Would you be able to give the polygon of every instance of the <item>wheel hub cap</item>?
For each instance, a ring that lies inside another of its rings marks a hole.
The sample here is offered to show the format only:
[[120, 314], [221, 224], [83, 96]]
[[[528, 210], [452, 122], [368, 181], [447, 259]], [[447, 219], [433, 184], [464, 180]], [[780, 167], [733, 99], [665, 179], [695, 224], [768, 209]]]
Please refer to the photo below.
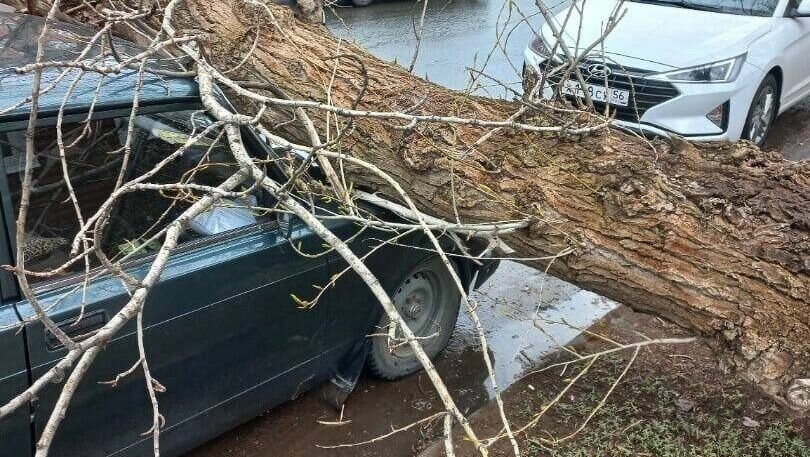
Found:
[[413, 295], [406, 300], [405, 309], [404, 309], [406, 317], [413, 319], [417, 318], [422, 311], [423, 310], [423, 306], [420, 300]]
[[430, 274], [423, 272], [417, 272], [405, 280], [392, 298], [397, 308], [413, 332], [419, 336], [425, 336], [433, 331], [432, 326], [437, 307], [436, 303], [439, 298], [435, 283]]

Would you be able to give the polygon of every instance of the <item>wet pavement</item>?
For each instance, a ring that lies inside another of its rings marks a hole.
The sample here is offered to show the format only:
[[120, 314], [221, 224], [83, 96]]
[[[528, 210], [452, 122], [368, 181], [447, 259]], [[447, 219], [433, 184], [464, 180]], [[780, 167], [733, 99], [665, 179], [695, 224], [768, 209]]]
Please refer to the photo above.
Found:
[[[316, 390], [265, 414], [190, 453], [188, 457], [237, 456], [244, 457], [283, 456], [373, 456], [402, 457], [415, 455], [439, 430], [417, 427], [370, 445], [334, 449], [319, 447], [365, 441], [439, 411], [440, 403], [425, 375], [418, 374], [397, 382], [384, 382], [364, 376], [346, 403], [342, 425], [326, 424], [339, 420], [339, 413], [322, 402]], [[613, 308], [615, 303], [524, 266], [511, 262], [505, 262], [494, 276], [475, 295], [487, 333], [499, 383], [502, 389], [514, 382], [544, 354], [574, 338], [579, 332], [574, 327], [587, 327]], [[524, 22], [522, 15], [536, 10], [533, 0], [513, 0], [511, 9], [498, 1], [474, 0], [457, 0], [450, 2], [430, 1], [420, 53], [414, 73], [455, 89], [473, 88], [476, 92], [499, 97], [510, 97], [506, 91], [479, 77], [472, 83], [469, 67], [483, 68], [491, 77], [519, 87], [522, 52], [540, 21], [536, 15]], [[356, 41], [380, 57], [409, 65], [415, 44], [413, 23], [419, 20], [417, 3], [379, 0], [368, 8], [335, 8], [340, 18], [330, 14], [327, 23], [336, 34]], [[483, 405], [493, 394], [469, 318], [463, 315], [449, 347], [438, 359], [437, 366], [463, 411], [468, 414]], [[810, 100], [789, 111], [777, 121], [766, 148], [781, 149], [787, 158], [797, 160], [810, 159], [810, 104]], [[553, 10], [564, 7], [561, 1]], [[542, 323], [542, 332], [534, 323]], [[564, 319], [568, 325], [556, 323]]]
[[[523, 61], [523, 51], [534, 35], [534, 31], [542, 21], [533, 0], [513, 0], [509, 3], [498, 0], [429, 0], [419, 54], [413, 73], [445, 86], [459, 90], [469, 88], [472, 67], [519, 90]], [[397, 62], [406, 67], [410, 66], [416, 43], [415, 26], [419, 21], [422, 4], [410, 1], [379, 0], [371, 6], [365, 8], [337, 7], [327, 17], [327, 25], [337, 36], [355, 40], [378, 57]], [[477, 93], [498, 97], [512, 96], [492, 80], [479, 76], [474, 84]], [[568, 2], [549, 0], [545, 3], [555, 12], [561, 10]]]

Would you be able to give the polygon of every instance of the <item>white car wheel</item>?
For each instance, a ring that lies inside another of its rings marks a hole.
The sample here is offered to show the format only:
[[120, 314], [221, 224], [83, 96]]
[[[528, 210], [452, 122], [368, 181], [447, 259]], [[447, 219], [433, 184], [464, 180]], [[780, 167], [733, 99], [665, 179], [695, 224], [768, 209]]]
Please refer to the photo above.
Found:
[[777, 113], [778, 101], [778, 85], [776, 79], [773, 75], [769, 74], [763, 81], [755, 94], [743, 131], [744, 137], [759, 146], [763, 144]]

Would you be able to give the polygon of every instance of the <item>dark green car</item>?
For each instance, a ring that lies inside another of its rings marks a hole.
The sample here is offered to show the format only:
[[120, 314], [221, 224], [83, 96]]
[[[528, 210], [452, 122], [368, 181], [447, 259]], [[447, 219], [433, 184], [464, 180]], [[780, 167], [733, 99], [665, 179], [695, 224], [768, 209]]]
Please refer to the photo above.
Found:
[[[257, 190], [249, 195], [250, 204], [235, 202], [212, 209], [193, 220], [148, 299], [143, 316], [144, 339], [152, 373], [165, 389], [158, 399], [167, 423], [160, 436], [163, 455], [177, 455], [323, 382], [340, 376], [348, 367], [365, 365], [373, 374], [391, 379], [414, 372], [420, 367], [407, 347], [388, 352], [383, 337], [368, 338], [385, 320], [374, 298], [356, 274], [346, 274], [311, 307], [303, 307], [292, 296], [308, 299], [346, 265], [337, 255], [304, 256], [296, 252], [322, 253], [322, 241], [298, 220], [244, 210], [273, 204], [272, 196]], [[45, 70], [36, 139], [37, 154], [24, 251], [28, 270], [46, 271], [66, 262], [78, 225], [54, 152], [56, 142], [69, 143], [69, 172], [86, 218], [110, 195], [120, 169], [136, 79], [133, 71], [110, 75], [70, 73], [59, 80], [60, 69]], [[150, 455], [152, 412], [140, 370], [121, 377], [139, 360], [134, 319], [107, 345], [79, 387], [50, 452], [56, 456]], [[455, 323], [460, 301], [447, 272], [429, 249], [411, 249], [403, 246], [430, 247], [424, 235], [414, 232], [389, 245], [390, 231], [365, 229], [335, 217], [326, 224], [360, 255], [376, 249], [366, 260], [418, 335], [437, 335], [425, 342], [426, 351], [435, 356], [446, 344]], [[43, 21], [29, 16], [0, 14], [0, 196], [0, 265], [14, 264], [14, 220], [18, 211], [26, 126], [30, 112], [31, 74], [18, 74], [13, 68], [32, 62]], [[213, 124], [202, 109], [194, 80], [147, 75], [140, 90], [138, 115], [135, 119], [126, 178], [145, 172], [190, 137]], [[19, 394], [67, 352], [36, 320], [12, 273], [0, 269], [0, 405]], [[66, 333], [77, 338], [103, 326], [129, 299], [125, 285], [96, 265], [77, 264], [57, 277], [31, 278], [37, 299]], [[137, 192], [122, 198], [113, 208], [101, 242], [105, 252], [136, 277], [142, 277], [154, 255], [152, 235], [189, 205], [183, 200]], [[62, 387], [53, 383], [28, 405], [0, 421], [0, 457], [32, 456], [34, 446]], [[165, 167], [149, 182], [215, 182], [229, 172], [222, 133], [213, 127], [172, 166]], [[71, 60], [82, 47], [89, 31], [59, 24], [51, 31], [45, 60]], [[490, 276], [498, 264], [458, 260], [456, 265], [463, 280], [477, 285]], [[280, 154], [247, 127], [242, 134], [251, 154], [271, 164]], [[56, 137], [56, 114], [64, 107], [62, 138]], [[378, 209], [367, 208], [383, 220], [396, 218]], [[283, 181], [283, 170], [270, 166], [267, 171]], [[118, 52], [126, 54], [133, 49], [118, 42]], [[90, 268], [90, 282], [83, 281], [85, 269]], [[218, 219], [215, 209], [232, 215]]]

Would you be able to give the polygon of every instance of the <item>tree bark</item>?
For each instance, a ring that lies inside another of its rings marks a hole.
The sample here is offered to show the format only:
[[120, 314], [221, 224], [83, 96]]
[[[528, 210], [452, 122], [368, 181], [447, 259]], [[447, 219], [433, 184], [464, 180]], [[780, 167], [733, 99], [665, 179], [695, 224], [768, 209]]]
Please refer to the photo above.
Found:
[[322, 23], [324, 19], [324, 14], [323, 5], [321, 0], [298, 0], [295, 2], [302, 20], [311, 23]]
[[[423, 122], [410, 129], [394, 129], [390, 122], [361, 117], [335, 148], [374, 163], [395, 177], [425, 212], [453, 221], [456, 213], [464, 223], [531, 217], [531, 228], [508, 235], [505, 240], [521, 256], [532, 258], [573, 250], [552, 263], [549, 271], [556, 276], [640, 310], [652, 312], [695, 330], [715, 343], [723, 364], [741, 371], [779, 401], [801, 411], [810, 406], [810, 355], [810, 162], [793, 163], [749, 145], [694, 145], [678, 140], [650, 144], [612, 129], [576, 138], [503, 128], [470, 153], [465, 153], [489, 128]], [[503, 121], [519, 109], [519, 103], [477, 97], [443, 88], [413, 76], [397, 65], [376, 58], [354, 45], [334, 38], [322, 25], [299, 22], [286, 8], [270, 5], [267, 10], [231, 0], [216, 2], [187, 0], [183, 14], [176, 16], [176, 27], [211, 31], [205, 52], [220, 70], [238, 63], [252, 47], [253, 27], [259, 25], [261, 36], [251, 58], [229, 77], [273, 84], [292, 98], [321, 101], [340, 106], [383, 111], [412, 110], [412, 114], [437, 114]], [[307, 133], [288, 110], [274, 109], [266, 115], [267, 127], [300, 143], [309, 144]], [[379, 178], [356, 167], [346, 167], [356, 186], [385, 192], [387, 188]], [[326, 113], [310, 109], [309, 115], [323, 133], [327, 131]], [[256, 105], [242, 99], [237, 102], [246, 113], [256, 112]], [[525, 122], [550, 123], [544, 114], [535, 113]], [[337, 134], [334, 117], [329, 124], [331, 138]], [[524, 262], [545, 270], [547, 262]]]

